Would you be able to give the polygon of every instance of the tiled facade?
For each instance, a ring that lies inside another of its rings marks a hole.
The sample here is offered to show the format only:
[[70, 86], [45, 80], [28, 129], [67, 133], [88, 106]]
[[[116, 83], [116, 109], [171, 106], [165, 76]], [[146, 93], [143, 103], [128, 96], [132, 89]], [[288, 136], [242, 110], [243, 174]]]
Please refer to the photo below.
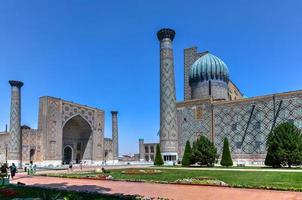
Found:
[[180, 102], [177, 104], [179, 132], [179, 154], [181, 158], [182, 156], [187, 139], [192, 142], [201, 134], [206, 136], [213, 141], [218, 150], [219, 156], [222, 150], [224, 137], [229, 139], [231, 151], [234, 159], [241, 159], [258, 164], [262, 164], [264, 158], [266, 153], [266, 139], [271, 130], [277, 125], [282, 122], [290, 121], [294, 122], [297, 127], [302, 128], [302, 91], [284, 93], [258, 97], [229, 101], [214, 102], [209, 99]]
[[113, 158], [114, 160], [118, 160], [119, 149], [118, 146], [118, 121], [117, 116], [118, 112], [116, 111], [111, 111], [112, 117], [112, 144], [113, 154]]
[[189, 100], [192, 98], [191, 95], [191, 88], [189, 84], [189, 77], [190, 69], [193, 63], [199, 58], [207, 52], [197, 52], [197, 47], [190, 47], [192, 48], [188, 48], [184, 49], [184, 96], [185, 100]]
[[178, 137], [176, 117], [176, 101], [175, 88], [174, 67], [173, 46], [172, 42], [174, 38], [175, 32], [170, 29], [162, 29], [156, 34], [160, 42], [160, 142], [161, 150], [163, 154], [177, 154], [178, 144]]
[[[109, 139], [104, 140], [104, 118], [105, 112], [99, 109], [86, 106], [57, 98], [45, 96], [40, 98], [39, 106], [38, 129], [31, 129], [25, 126], [20, 127], [21, 116], [20, 112], [21, 104], [20, 88], [12, 86], [12, 90], [10, 132], [5, 132], [0, 134], [0, 162], [19, 163], [26, 163], [32, 161], [39, 165], [48, 166], [48, 165], [57, 166], [71, 162], [76, 163], [82, 162], [86, 164], [97, 164], [114, 159], [114, 152], [118, 155], [118, 144], [117, 111], [113, 118], [113, 140]], [[22, 151], [14, 147], [19, 145], [22, 149]], [[22, 83], [15, 80], [13, 83]]]
[[[227, 137], [229, 141], [233, 159], [251, 164], [263, 165], [266, 154], [266, 142], [268, 135], [279, 123], [289, 121], [293, 122], [296, 126], [302, 129], [302, 91], [286, 92], [278, 94], [249, 98], [245, 98], [236, 85], [230, 80], [228, 67], [222, 60], [206, 51], [204, 52], [198, 52], [196, 47], [184, 49], [184, 101], [176, 103], [177, 113], [176, 117], [177, 123], [177, 151], [179, 160], [181, 160], [184, 152], [186, 141], [194, 142], [201, 135], [208, 137], [217, 147], [219, 155], [221, 156], [224, 138]], [[139, 144], [140, 160], [146, 160], [150, 156], [145, 152], [149, 147], [141, 138]], [[174, 102], [167, 102], [164, 108], [160, 107], [160, 112], [166, 112], [165, 108], [174, 104]], [[164, 142], [160, 139], [160, 148], [165, 148], [166, 143], [169, 142], [169, 138]], [[166, 118], [161, 118], [161, 122], [168, 119], [172, 121], [171, 116], [163, 116]], [[166, 84], [161, 82], [161, 93]], [[170, 78], [174, 79], [174, 75], [170, 74]], [[160, 131], [160, 137], [164, 137]]]
[[107, 161], [114, 160], [113, 151], [113, 143], [112, 139], [108, 138], [104, 138], [104, 160]]
[[18, 165], [20, 165], [22, 157], [21, 154], [22, 151], [21, 146], [21, 88], [23, 85], [23, 83], [19, 81], [9, 81], [9, 82], [11, 86], [11, 96], [10, 117], [10, 132], [8, 142], [8, 159], [10, 162], [14, 162]]

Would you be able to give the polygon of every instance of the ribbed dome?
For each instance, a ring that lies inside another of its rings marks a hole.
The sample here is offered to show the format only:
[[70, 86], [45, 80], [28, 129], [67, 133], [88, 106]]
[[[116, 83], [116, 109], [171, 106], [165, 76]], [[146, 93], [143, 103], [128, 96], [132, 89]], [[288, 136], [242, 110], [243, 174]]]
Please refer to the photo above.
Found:
[[222, 80], [226, 82], [228, 82], [229, 75], [229, 71], [228, 68], [224, 62], [219, 58], [207, 52], [207, 53], [194, 62], [191, 68], [189, 79], [190, 84], [204, 81], [216, 79], [217, 80]]

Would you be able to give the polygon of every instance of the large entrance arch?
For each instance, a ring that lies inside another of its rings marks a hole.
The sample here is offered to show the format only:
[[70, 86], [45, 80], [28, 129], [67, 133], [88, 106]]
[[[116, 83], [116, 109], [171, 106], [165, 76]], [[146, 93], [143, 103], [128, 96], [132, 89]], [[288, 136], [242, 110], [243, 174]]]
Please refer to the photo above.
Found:
[[62, 160], [63, 164], [69, 164], [70, 162], [77, 163], [78, 163], [83, 160], [92, 160], [93, 145], [92, 142], [92, 129], [89, 123], [80, 115], [76, 115], [70, 119], [66, 122], [63, 128], [63, 140], [62, 144], [63, 144]]

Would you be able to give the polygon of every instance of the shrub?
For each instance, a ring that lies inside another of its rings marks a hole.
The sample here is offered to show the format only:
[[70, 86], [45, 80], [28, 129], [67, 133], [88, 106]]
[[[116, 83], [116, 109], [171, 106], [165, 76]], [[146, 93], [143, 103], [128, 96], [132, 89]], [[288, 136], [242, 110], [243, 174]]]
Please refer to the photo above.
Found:
[[231, 157], [231, 153], [230, 152], [228, 139], [225, 136], [224, 142], [222, 156], [220, 164], [223, 166], [233, 166], [233, 162]]
[[157, 144], [156, 149], [156, 154], [154, 164], [155, 165], [159, 166], [164, 164], [161, 154], [160, 148], [159, 144]]
[[193, 143], [192, 154], [192, 161], [201, 165], [213, 166], [217, 159], [217, 150], [213, 143], [206, 137], [205, 136], [201, 136], [197, 141]]
[[187, 141], [185, 146], [185, 150], [183, 156], [182, 162], [182, 166], [189, 166], [189, 165], [193, 163], [190, 161], [192, 161], [191, 156], [192, 158], [192, 150], [190, 144], [190, 143], [191, 142]]
[[280, 167], [283, 165], [287, 165], [290, 169], [292, 165], [301, 165], [302, 161], [302, 139], [301, 132], [293, 123], [289, 122], [285, 122], [277, 126], [269, 136], [267, 142], [267, 155], [265, 161], [265, 165], [276, 167]]

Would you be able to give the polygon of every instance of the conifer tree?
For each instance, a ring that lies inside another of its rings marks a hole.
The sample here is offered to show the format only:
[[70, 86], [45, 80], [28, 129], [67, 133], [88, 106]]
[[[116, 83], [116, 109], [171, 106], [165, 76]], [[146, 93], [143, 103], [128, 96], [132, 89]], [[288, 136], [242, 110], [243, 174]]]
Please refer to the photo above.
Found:
[[231, 157], [231, 153], [230, 152], [228, 139], [225, 136], [224, 142], [222, 156], [220, 164], [223, 166], [233, 166], [233, 162]]
[[154, 165], [159, 166], [164, 164], [161, 154], [160, 148], [159, 144], [157, 144], [156, 149], [156, 153], [155, 158]]
[[191, 142], [187, 141], [185, 146], [185, 150], [183, 156], [182, 162], [182, 166], [189, 166], [189, 165], [193, 163], [190, 161], [192, 161], [191, 156], [192, 158], [192, 150], [190, 144], [190, 143]]
[[290, 168], [294, 165], [302, 165], [302, 139], [301, 130], [296, 127], [293, 122], [286, 122], [278, 125], [269, 136], [267, 142], [267, 155], [265, 161], [265, 165], [276, 167], [287, 166]]
[[202, 135], [197, 141], [193, 143], [192, 154], [192, 158], [194, 162], [199, 164], [201, 165], [212, 166], [216, 163], [217, 157], [217, 150], [213, 143], [206, 137]]

